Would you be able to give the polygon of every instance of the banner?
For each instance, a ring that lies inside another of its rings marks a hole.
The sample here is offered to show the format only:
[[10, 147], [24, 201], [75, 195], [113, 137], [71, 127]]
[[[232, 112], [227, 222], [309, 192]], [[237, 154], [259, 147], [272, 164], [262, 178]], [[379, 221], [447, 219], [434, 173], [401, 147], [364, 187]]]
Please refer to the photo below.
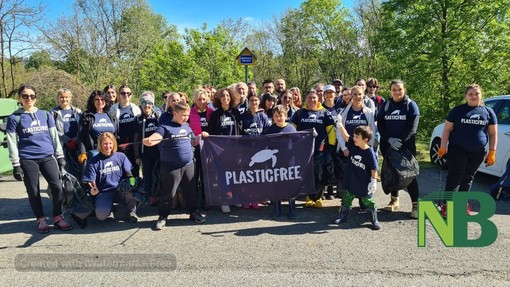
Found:
[[302, 194], [315, 193], [315, 188], [313, 168], [313, 156], [314, 138], [311, 131], [303, 131], [294, 133], [285, 133], [255, 136], [210, 136], [204, 139], [201, 151], [201, 158], [204, 176], [204, 186], [207, 205], [228, 205], [258, 202], [266, 200], [282, 200], [292, 198]]

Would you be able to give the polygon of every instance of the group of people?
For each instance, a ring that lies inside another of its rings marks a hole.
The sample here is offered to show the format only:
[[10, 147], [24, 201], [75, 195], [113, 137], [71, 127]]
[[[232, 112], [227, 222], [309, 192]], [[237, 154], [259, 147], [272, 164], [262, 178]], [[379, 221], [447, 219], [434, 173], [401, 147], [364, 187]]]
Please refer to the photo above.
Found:
[[[112, 217], [112, 206], [115, 201], [126, 206], [128, 222], [138, 222], [136, 209], [139, 202], [131, 193], [117, 189], [121, 179], [133, 186], [142, 169], [144, 192], [150, 195], [149, 202], [158, 206], [158, 218], [153, 229], [160, 230], [166, 226], [172, 203], [180, 191], [184, 198], [191, 220], [197, 223], [205, 223], [206, 217], [200, 210], [205, 206], [200, 159], [200, 140], [210, 135], [245, 135], [254, 136], [277, 133], [287, 133], [312, 129], [315, 137], [314, 154], [315, 163], [325, 152], [337, 154], [345, 164], [346, 170], [342, 181], [338, 183], [337, 194], [341, 199], [340, 217], [334, 222], [340, 224], [346, 220], [354, 198], [359, 198], [360, 207], [368, 209], [374, 230], [380, 229], [373, 197], [377, 185], [379, 152], [384, 156], [389, 149], [398, 150], [405, 148], [416, 156], [416, 135], [420, 114], [417, 104], [406, 93], [404, 83], [399, 80], [391, 81], [390, 88], [391, 97], [386, 101], [376, 93], [380, 83], [374, 78], [357, 80], [353, 87], [344, 87], [340, 79], [334, 79], [330, 85], [318, 84], [304, 95], [304, 103], [299, 87], [287, 89], [284, 79], [263, 81], [263, 93], [259, 94], [255, 83], [236, 83], [218, 90], [208, 84], [200, 87], [190, 100], [185, 93], [162, 92], [163, 106], [157, 107], [155, 94], [147, 90], [142, 93], [139, 104], [131, 101], [133, 95], [129, 86], [116, 87], [111, 85], [91, 93], [84, 112], [72, 105], [72, 92], [66, 89], [57, 90], [56, 106], [50, 113], [36, 108], [37, 90], [29, 85], [21, 85], [17, 93], [22, 107], [10, 116], [7, 123], [7, 136], [14, 177], [25, 183], [31, 206], [37, 221], [38, 232], [47, 233], [50, 229], [42, 208], [38, 178], [39, 170], [47, 181], [52, 193], [54, 229], [68, 230], [72, 228], [61, 213], [62, 189], [60, 178], [61, 172], [70, 172], [82, 181], [94, 198], [96, 218], [104, 220]], [[487, 164], [494, 164], [495, 128], [497, 120], [489, 108], [484, 108], [479, 86], [471, 86], [466, 92], [466, 108], [456, 109], [448, 116], [440, 156], [446, 154], [446, 143], [450, 137], [448, 155], [456, 159], [463, 158], [467, 152], [471, 155], [462, 168], [453, 169], [448, 178], [447, 189], [468, 190], [477, 167], [483, 159], [487, 132], [490, 146]], [[326, 183], [318, 173], [322, 168], [315, 166], [315, 189], [307, 195], [304, 206], [321, 208], [323, 198], [333, 198], [331, 183]], [[481, 125], [474, 140], [477, 144], [459, 139], [465, 128], [472, 134], [473, 127], [464, 128], [458, 119], [473, 109], [488, 118], [485, 126]], [[415, 178], [407, 188], [413, 204], [410, 216], [417, 219], [418, 184]], [[393, 211], [400, 209], [398, 191], [391, 194], [391, 200], [384, 210]], [[163, 187], [157, 196], [152, 193], [154, 172], [158, 173]], [[289, 200], [289, 218], [296, 218], [295, 197]], [[276, 201], [274, 219], [282, 217], [282, 202]], [[259, 202], [247, 202], [240, 207], [258, 209]], [[230, 206], [224, 205], [220, 208], [225, 213], [230, 212]], [[159, 170], [154, 170], [159, 160]]]

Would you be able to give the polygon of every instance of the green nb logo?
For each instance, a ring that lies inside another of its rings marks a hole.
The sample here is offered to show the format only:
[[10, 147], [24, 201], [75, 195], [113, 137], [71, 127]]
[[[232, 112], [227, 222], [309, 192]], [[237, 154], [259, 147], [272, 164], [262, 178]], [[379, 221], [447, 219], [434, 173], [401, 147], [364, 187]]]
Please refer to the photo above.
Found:
[[[426, 243], [426, 220], [427, 218], [446, 247], [483, 247], [488, 246], [495, 242], [498, 235], [498, 231], [496, 226], [493, 222], [489, 220], [494, 214], [496, 210], [496, 205], [494, 200], [489, 194], [481, 192], [435, 192], [423, 198], [420, 198], [418, 202], [418, 247], [425, 247]], [[479, 238], [475, 239], [468, 239], [468, 222], [473, 222], [479, 224], [481, 231]], [[469, 200], [474, 200], [479, 202], [480, 208], [479, 213], [475, 215], [468, 215], [466, 208]], [[446, 219], [443, 218], [440, 212], [435, 205], [435, 201], [446, 201]]]

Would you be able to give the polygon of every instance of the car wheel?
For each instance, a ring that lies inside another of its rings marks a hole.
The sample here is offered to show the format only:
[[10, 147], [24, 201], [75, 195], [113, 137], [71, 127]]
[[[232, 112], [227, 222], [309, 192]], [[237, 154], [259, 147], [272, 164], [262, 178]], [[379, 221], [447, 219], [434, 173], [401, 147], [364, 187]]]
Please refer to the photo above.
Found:
[[429, 153], [431, 162], [436, 165], [442, 167], [440, 168], [446, 169], [447, 167], [447, 160], [446, 158], [447, 156], [442, 157], [444, 158], [439, 158], [437, 154], [440, 147], [441, 141], [441, 139], [437, 138], [433, 140]]

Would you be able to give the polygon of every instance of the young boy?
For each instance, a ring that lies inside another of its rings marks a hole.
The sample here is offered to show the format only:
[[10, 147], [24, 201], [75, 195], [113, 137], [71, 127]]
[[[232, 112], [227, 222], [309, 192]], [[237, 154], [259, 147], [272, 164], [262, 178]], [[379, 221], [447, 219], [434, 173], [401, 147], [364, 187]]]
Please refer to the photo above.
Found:
[[[288, 108], [282, 105], [278, 105], [272, 110], [273, 118], [273, 124], [266, 129], [263, 133], [265, 134], [286, 133], [296, 132], [295, 126], [288, 124], [287, 119]], [[291, 198], [293, 199], [289, 199], [289, 216], [288, 214], [289, 219], [296, 219], [295, 206], [295, 198]], [[272, 217], [273, 219], [277, 219], [281, 217], [281, 200], [277, 200], [275, 204], [275, 213]]]
[[377, 214], [373, 198], [377, 185], [377, 161], [375, 153], [368, 143], [374, 135], [369, 126], [357, 126], [354, 131], [354, 146], [350, 152], [346, 172], [343, 183], [346, 190], [342, 198], [340, 213], [339, 217], [334, 223], [339, 224], [345, 222], [348, 216], [354, 198], [359, 197], [361, 201], [368, 209], [370, 213], [372, 226], [374, 230], [379, 230], [381, 226], [377, 218]]

